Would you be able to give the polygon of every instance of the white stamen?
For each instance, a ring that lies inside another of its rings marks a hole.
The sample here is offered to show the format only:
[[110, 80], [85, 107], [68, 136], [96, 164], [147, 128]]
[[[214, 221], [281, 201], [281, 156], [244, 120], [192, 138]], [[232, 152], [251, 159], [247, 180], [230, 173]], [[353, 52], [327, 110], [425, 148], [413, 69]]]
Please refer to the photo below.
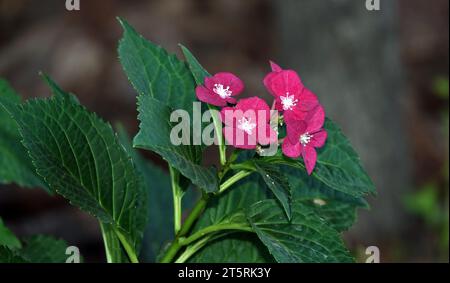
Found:
[[242, 118], [238, 120], [238, 128], [244, 131], [248, 134], [250, 135], [253, 133], [253, 129], [256, 128], [256, 124], [255, 123], [251, 123], [251, 118], [242, 117]]
[[225, 89], [224, 86], [221, 84], [214, 84], [214, 86], [213, 91], [217, 94], [223, 99], [225, 99], [231, 96], [232, 95], [232, 91], [228, 89], [231, 87], [227, 86]]
[[308, 133], [306, 133], [300, 136], [300, 142], [303, 146], [307, 145], [310, 141], [312, 137], [313, 136]]
[[292, 110], [292, 106], [293, 107], [297, 105], [298, 99], [295, 99], [294, 95], [290, 95], [288, 91], [286, 94], [286, 96], [280, 96], [281, 101], [283, 109], [284, 110]]

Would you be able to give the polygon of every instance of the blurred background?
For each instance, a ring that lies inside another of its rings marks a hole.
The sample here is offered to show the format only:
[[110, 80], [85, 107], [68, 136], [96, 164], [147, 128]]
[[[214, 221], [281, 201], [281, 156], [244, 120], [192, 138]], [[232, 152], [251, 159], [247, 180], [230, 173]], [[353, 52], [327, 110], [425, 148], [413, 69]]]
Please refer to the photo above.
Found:
[[[49, 96], [49, 91], [37, 75], [40, 70], [47, 72], [65, 89], [77, 94], [81, 102], [107, 120], [124, 124], [133, 136], [137, 131], [135, 94], [121, 69], [116, 50], [122, 31], [115, 18], [120, 16], [126, 19], [145, 37], [180, 55], [177, 44], [182, 43], [191, 49], [210, 72], [231, 71], [246, 81], [246, 95], [257, 95], [269, 98], [261, 82], [269, 69], [268, 60], [272, 59], [283, 67], [297, 70], [306, 85], [318, 95], [329, 116], [339, 123], [360, 155], [364, 165], [376, 184], [378, 196], [369, 200], [372, 207], [370, 211], [360, 211], [357, 224], [345, 235], [346, 241], [359, 260], [364, 263], [366, 247], [374, 245], [380, 248], [382, 262], [449, 262], [449, 200], [449, 118], [448, 114], [449, 72], [449, 0], [381, 0], [380, 11], [368, 11], [363, 0], [286, 0], [280, 1], [258, 0], [151, 0], [81, 0], [81, 11], [66, 11], [65, 0], [0, 0], [0, 76], [6, 78], [24, 97]], [[96, 220], [74, 208], [61, 198], [48, 196], [45, 192], [0, 185], [0, 215], [11, 229], [20, 236], [44, 233], [63, 238], [71, 245], [78, 246], [87, 262], [104, 261], [103, 243]]]

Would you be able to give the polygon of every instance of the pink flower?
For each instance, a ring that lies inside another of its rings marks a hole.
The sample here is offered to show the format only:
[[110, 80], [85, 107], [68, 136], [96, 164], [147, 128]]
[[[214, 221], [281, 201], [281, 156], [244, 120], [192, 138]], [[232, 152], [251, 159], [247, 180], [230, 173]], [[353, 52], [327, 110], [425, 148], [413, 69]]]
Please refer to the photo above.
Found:
[[275, 106], [278, 111], [284, 112], [284, 118], [287, 124], [290, 120], [294, 120], [293, 113], [296, 113], [297, 118], [302, 115], [305, 116], [307, 112], [315, 108], [319, 103], [316, 95], [312, 93], [309, 89], [305, 88], [300, 78], [296, 72], [292, 70], [284, 70], [276, 64], [270, 61], [272, 72], [265, 77], [263, 82], [266, 88], [275, 98]]
[[214, 76], [205, 78], [204, 85], [197, 86], [196, 91], [197, 98], [201, 101], [212, 105], [219, 106], [225, 106], [229, 103], [236, 103], [236, 100], [232, 97], [240, 94], [244, 88], [244, 84], [238, 77], [231, 73], [223, 72], [214, 75]]
[[292, 120], [290, 123], [286, 124], [287, 128], [287, 136], [282, 145], [283, 154], [292, 158], [297, 158], [301, 155], [303, 158], [308, 174], [311, 174], [315, 166], [317, 158], [317, 154], [315, 148], [319, 148], [323, 146], [327, 138], [327, 132], [322, 128], [325, 120], [325, 115], [323, 107], [319, 105], [314, 109], [308, 112], [304, 120]]
[[277, 134], [270, 126], [270, 109], [265, 101], [257, 97], [251, 97], [249, 98], [241, 99], [235, 107], [224, 107], [221, 111], [221, 118], [226, 127], [223, 130], [226, 141], [230, 144], [237, 148], [248, 149], [255, 149], [257, 144], [266, 145], [277, 142]]

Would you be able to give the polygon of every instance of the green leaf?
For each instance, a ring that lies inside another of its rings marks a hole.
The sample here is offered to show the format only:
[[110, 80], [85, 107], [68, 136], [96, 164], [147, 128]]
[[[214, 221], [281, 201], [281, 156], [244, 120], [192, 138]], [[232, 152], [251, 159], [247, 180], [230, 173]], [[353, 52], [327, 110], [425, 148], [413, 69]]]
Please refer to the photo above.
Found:
[[190, 259], [189, 263], [267, 263], [274, 262], [273, 257], [268, 252], [266, 247], [258, 240], [255, 234], [247, 233], [234, 233], [212, 241], [204, 248], [197, 253]]
[[303, 200], [302, 203], [307, 206], [314, 210], [316, 214], [322, 218], [333, 228], [339, 232], [342, 232], [348, 230], [355, 223], [356, 219], [356, 209], [358, 208], [353, 205], [346, 203], [341, 202], [334, 200], [326, 200], [318, 198], [311, 200]]
[[[145, 262], [156, 262], [156, 257], [163, 246], [169, 239], [173, 238], [173, 209], [169, 209], [173, 206], [170, 176], [161, 168], [149, 161], [145, 160], [143, 156], [137, 150], [133, 148], [128, 135], [123, 127], [119, 126], [117, 129], [119, 138], [122, 144], [133, 160], [138, 170], [144, 177], [145, 187], [149, 193], [148, 212], [148, 222], [145, 230], [143, 242], [140, 255], [141, 259]], [[182, 200], [184, 209], [187, 210], [193, 207], [198, 197], [198, 190], [186, 190]]]
[[349, 204], [353, 206], [368, 209], [369, 207], [367, 201], [362, 197], [355, 197], [351, 195], [340, 192], [329, 187], [315, 178], [308, 176], [306, 172], [298, 169], [287, 166], [281, 166], [281, 169], [284, 173], [288, 179], [292, 190], [292, 199], [314, 199], [318, 198], [328, 200], [334, 200], [340, 202]]
[[[352, 147], [349, 141], [343, 134], [339, 127], [327, 118], [324, 127], [328, 133], [328, 137], [324, 148], [317, 149], [318, 155], [316, 166], [311, 176], [324, 184], [328, 187], [354, 197], [361, 197], [368, 193], [375, 193], [375, 188], [373, 183], [363, 168], [359, 157]], [[301, 159], [292, 159], [280, 155], [265, 158], [266, 162], [282, 164], [305, 170], [304, 164]]]
[[22, 257], [15, 252], [17, 251], [12, 250], [9, 248], [5, 246], [1, 246], [0, 244], [0, 263], [30, 263]]
[[172, 126], [170, 122], [170, 117], [172, 110], [157, 100], [147, 95], [141, 95], [138, 99], [139, 120], [141, 121], [140, 130], [135, 138], [133, 143], [135, 147], [151, 150], [159, 154], [173, 167], [186, 177], [190, 179], [192, 183], [198, 186], [207, 192], [212, 192], [217, 191], [218, 187], [217, 171], [213, 168], [209, 168], [199, 165], [201, 158], [202, 149], [200, 146], [182, 145], [177, 146], [172, 144], [170, 137]]
[[195, 83], [189, 70], [185, 63], [181, 61], [174, 55], [169, 55], [164, 49], [145, 39], [134, 30], [126, 21], [119, 19], [124, 31], [123, 37], [120, 41], [118, 52], [120, 60], [124, 70], [133, 86], [140, 95], [152, 97], [164, 104], [174, 109], [192, 109], [192, 102], [196, 99], [195, 92]]
[[[230, 263], [243, 262], [249, 263], [256, 262], [272, 262], [273, 258], [268, 254], [267, 250], [255, 236], [251, 233], [236, 232], [232, 234], [215, 240], [209, 243], [191, 258], [189, 262], [206, 263], [221, 263], [226, 262]], [[235, 214], [241, 211], [255, 202], [268, 197], [266, 189], [261, 189], [262, 183], [259, 177], [252, 176], [237, 183], [221, 196], [211, 200], [206, 209], [194, 227], [193, 232], [195, 232], [206, 227], [220, 223]]]
[[[140, 131], [134, 141], [134, 146], [154, 151], [160, 155], [182, 174], [207, 192], [217, 191], [218, 183], [215, 170], [211, 168], [207, 169], [199, 165], [201, 161], [203, 146], [176, 146], [172, 145], [169, 138], [172, 127], [170, 123], [170, 115], [173, 110], [184, 109], [191, 114], [193, 110], [192, 103], [196, 100], [195, 91], [195, 83], [190, 71], [186, 64], [178, 59], [174, 55], [170, 55], [162, 48], [145, 39], [134, 30], [126, 21], [119, 19], [124, 30], [124, 34], [119, 46], [119, 56], [123, 67], [130, 81], [139, 94], [139, 118], [141, 122]], [[157, 110], [161, 117], [152, 111]]]
[[292, 203], [291, 194], [291, 190], [288, 179], [280, 171], [279, 166], [267, 163], [256, 159], [253, 163], [257, 172], [259, 173], [269, 189], [270, 189], [282, 206], [288, 218], [290, 220], [292, 215], [291, 206], [291, 201]]
[[288, 178], [293, 192], [293, 200], [301, 200], [312, 208], [334, 228], [339, 231], [343, 231], [347, 230], [353, 225], [356, 220], [356, 212], [358, 208], [370, 208], [364, 198], [351, 196], [332, 189], [316, 179], [309, 176], [305, 172], [286, 166], [282, 166], [281, 169]]
[[[215, 132], [217, 140], [220, 141], [219, 148], [220, 160], [223, 166], [226, 162], [226, 147], [221, 128], [222, 122], [217, 112], [221, 112], [219, 108], [210, 104], [202, 103], [202, 113], [207, 110], [211, 111]], [[202, 85], [205, 78], [211, 76], [201, 65], [198, 61], [193, 55], [187, 48], [180, 44], [180, 46], [187, 62], [190, 70], [194, 78], [197, 85]]]
[[293, 216], [290, 223], [286, 218], [283, 210], [275, 200], [263, 200], [252, 205], [248, 211], [248, 219], [259, 238], [266, 246], [277, 262], [287, 263], [316, 262], [352, 262], [353, 260], [349, 253], [345, 248], [339, 233], [335, 230], [311, 208], [298, 201], [294, 202], [292, 207]]
[[25, 239], [23, 248], [18, 251], [18, 256], [19, 255], [26, 261], [36, 263], [64, 263], [69, 255], [66, 255], [67, 243], [62, 240], [56, 239], [52, 237], [39, 235], [40, 236], [33, 236]]
[[9, 248], [10, 249], [20, 249], [22, 245], [21, 244], [20, 240], [5, 226], [3, 221], [0, 217], [0, 246], [5, 246]]
[[110, 125], [103, 121], [94, 114], [89, 112], [68, 94], [63, 93], [47, 99], [34, 99], [22, 104], [14, 117], [20, 128], [24, 145], [28, 150], [39, 175], [43, 177], [52, 189], [67, 198], [73, 204], [85, 211], [97, 217], [103, 223], [111, 224], [118, 236], [123, 236], [123, 243], [138, 250], [147, 219], [147, 195], [143, 187], [142, 179], [136, 170], [130, 158], [118, 141]]
[[41, 187], [48, 191], [47, 187], [38, 175], [35, 173], [35, 169], [31, 162], [26, 150], [22, 144], [20, 135], [17, 124], [11, 116], [11, 112], [16, 111], [17, 105], [21, 103], [21, 99], [6, 81], [0, 78], [0, 184], [8, 184], [15, 183], [20, 186], [25, 187]]

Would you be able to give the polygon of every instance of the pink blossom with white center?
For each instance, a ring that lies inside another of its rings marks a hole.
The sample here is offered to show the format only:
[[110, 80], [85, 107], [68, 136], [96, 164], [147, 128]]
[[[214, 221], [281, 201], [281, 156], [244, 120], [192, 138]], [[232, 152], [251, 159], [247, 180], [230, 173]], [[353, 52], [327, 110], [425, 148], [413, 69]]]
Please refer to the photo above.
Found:
[[251, 97], [249, 98], [242, 99], [233, 107], [224, 107], [221, 111], [221, 118], [225, 126], [223, 130], [225, 138], [228, 144], [230, 144], [237, 148], [248, 149], [255, 149], [257, 145], [267, 145], [277, 143], [278, 135], [276, 131], [271, 127], [270, 122], [271, 113], [269, 107], [265, 101], [257, 97]]
[[317, 153], [315, 149], [323, 146], [327, 138], [327, 132], [322, 128], [325, 120], [325, 113], [322, 106], [319, 105], [314, 109], [308, 112], [305, 118], [301, 120], [291, 120], [289, 124], [287, 124], [287, 136], [284, 140], [282, 146], [282, 151], [284, 155], [293, 158], [303, 157], [306, 169], [308, 174], [311, 174], [316, 164], [317, 158]]
[[199, 100], [206, 103], [217, 106], [227, 106], [228, 103], [235, 104], [236, 100], [232, 97], [238, 95], [242, 92], [244, 88], [244, 84], [238, 77], [231, 73], [226, 72], [222, 72], [214, 75], [214, 76], [205, 78], [204, 85], [197, 86], [196, 91], [196, 95]]

